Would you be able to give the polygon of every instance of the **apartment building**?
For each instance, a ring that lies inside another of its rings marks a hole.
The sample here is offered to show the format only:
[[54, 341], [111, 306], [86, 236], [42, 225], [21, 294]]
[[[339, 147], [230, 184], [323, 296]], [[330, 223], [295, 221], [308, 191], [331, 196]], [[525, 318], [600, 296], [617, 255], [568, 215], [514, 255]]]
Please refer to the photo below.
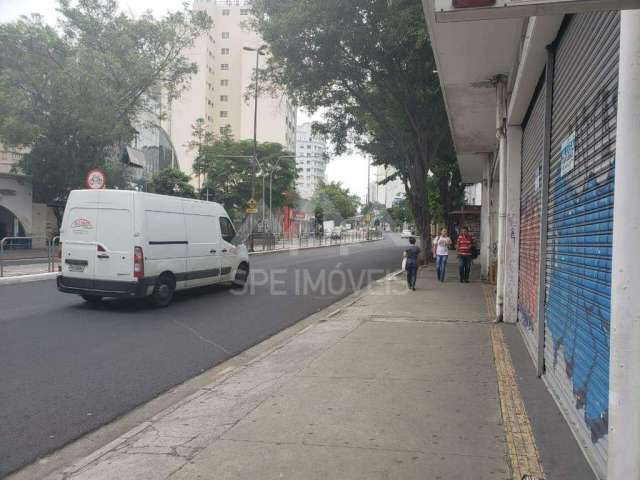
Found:
[[[190, 86], [177, 100], [173, 101], [165, 125], [175, 146], [181, 169], [189, 174], [196, 154], [188, 145], [192, 140], [192, 127], [198, 118], [203, 118], [208, 129], [218, 135], [227, 128], [235, 139], [252, 139], [254, 134], [254, 103], [253, 90], [257, 51], [247, 51], [244, 47], [256, 49], [264, 44], [259, 34], [250, 29], [250, 4], [244, 0], [195, 0], [193, 9], [206, 11], [213, 20], [213, 27], [208, 33], [200, 37], [188, 53], [189, 59], [198, 65], [198, 73], [192, 76]], [[296, 109], [284, 94], [273, 95], [265, 93], [258, 97], [257, 138], [259, 142], [276, 142], [282, 144], [291, 152], [295, 152]], [[265, 56], [259, 55], [259, 64], [264, 66]]]
[[297, 126], [296, 139], [296, 164], [299, 172], [296, 184], [296, 190], [301, 197], [307, 199], [311, 198], [320, 184], [326, 179], [326, 167], [328, 163], [326, 140], [320, 136], [312, 134], [311, 123], [305, 123]]
[[371, 202], [376, 202], [384, 205], [388, 208], [394, 205], [394, 200], [397, 201], [405, 197], [405, 189], [401, 180], [396, 178], [384, 184], [381, 183], [387, 178], [393, 175], [396, 171], [393, 167], [378, 165], [372, 173], [372, 180], [369, 186], [369, 198]]

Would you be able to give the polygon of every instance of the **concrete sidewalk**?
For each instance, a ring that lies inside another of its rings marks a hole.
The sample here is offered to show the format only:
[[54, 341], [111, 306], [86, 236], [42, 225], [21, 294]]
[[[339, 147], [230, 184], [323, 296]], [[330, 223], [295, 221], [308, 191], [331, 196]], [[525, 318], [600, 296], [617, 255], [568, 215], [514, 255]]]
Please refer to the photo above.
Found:
[[320, 319], [249, 362], [224, 370], [216, 381], [159, 414], [89, 456], [47, 477], [51, 479], [269, 479], [292, 478], [319, 479], [427, 479], [512, 479], [509, 448], [505, 432], [492, 341], [483, 291], [479, 284], [435, 283], [432, 269], [420, 271], [417, 292], [406, 291], [403, 278], [387, 279], [344, 302], [341, 309], [323, 313]]

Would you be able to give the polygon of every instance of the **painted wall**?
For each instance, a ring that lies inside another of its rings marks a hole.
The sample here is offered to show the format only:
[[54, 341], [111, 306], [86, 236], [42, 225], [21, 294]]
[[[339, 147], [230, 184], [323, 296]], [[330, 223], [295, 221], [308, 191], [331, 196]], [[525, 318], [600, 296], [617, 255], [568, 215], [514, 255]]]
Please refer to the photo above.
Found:
[[[0, 174], [0, 205], [16, 216], [24, 229], [24, 233], [28, 234], [32, 232], [32, 187], [31, 183], [26, 177], [8, 174]], [[9, 229], [13, 230], [12, 225]]]

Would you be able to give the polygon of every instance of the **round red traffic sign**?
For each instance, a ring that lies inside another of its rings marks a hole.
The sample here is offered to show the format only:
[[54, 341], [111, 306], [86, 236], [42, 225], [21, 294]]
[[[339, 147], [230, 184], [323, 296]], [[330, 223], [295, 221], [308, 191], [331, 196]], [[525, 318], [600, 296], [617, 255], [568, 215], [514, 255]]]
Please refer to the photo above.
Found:
[[106, 188], [106, 184], [107, 178], [105, 172], [99, 169], [93, 169], [88, 172], [86, 179], [86, 187], [90, 189], [102, 189]]

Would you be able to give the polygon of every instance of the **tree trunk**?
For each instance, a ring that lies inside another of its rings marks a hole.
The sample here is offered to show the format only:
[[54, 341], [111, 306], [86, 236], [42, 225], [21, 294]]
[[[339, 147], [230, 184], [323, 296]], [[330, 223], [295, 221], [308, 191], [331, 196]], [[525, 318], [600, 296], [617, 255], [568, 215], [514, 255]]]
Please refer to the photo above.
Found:
[[449, 224], [451, 207], [450, 194], [449, 179], [449, 175], [443, 176], [439, 179], [439, 190], [440, 198], [443, 210], [443, 221], [446, 228], [449, 228]]
[[407, 169], [408, 177], [405, 186], [420, 238], [420, 247], [422, 251], [421, 258], [423, 263], [427, 263], [430, 256], [430, 228], [431, 218], [428, 203], [426, 183], [428, 168], [428, 161], [417, 153], [415, 155], [407, 159]]
[[52, 208], [55, 218], [56, 216], [57, 228], [58, 232], [60, 231], [62, 224], [62, 220], [64, 212], [64, 208], [59, 208], [61, 207], [54, 206]]

